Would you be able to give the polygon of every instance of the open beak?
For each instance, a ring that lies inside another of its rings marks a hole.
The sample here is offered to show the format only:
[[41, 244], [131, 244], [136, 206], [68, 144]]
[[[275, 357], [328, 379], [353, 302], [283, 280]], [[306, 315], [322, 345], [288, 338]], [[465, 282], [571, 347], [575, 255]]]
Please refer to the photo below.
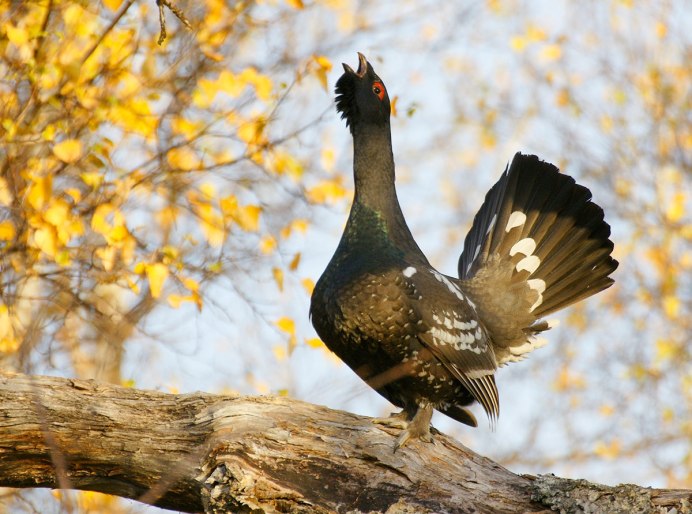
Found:
[[367, 68], [367, 59], [362, 53], [358, 52], [359, 62], [358, 70], [355, 73], [349, 65], [342, 63], [344, 70], [348, 73], [356, 75], [358, 78], [362, 78], [366, 74]]

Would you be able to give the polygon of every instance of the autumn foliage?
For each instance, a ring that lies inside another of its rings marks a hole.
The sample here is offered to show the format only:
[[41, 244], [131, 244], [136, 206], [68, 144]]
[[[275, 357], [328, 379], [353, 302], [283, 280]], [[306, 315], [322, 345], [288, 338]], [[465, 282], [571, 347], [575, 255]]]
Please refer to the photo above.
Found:
[[[661, 486], [690, 487], [692, 476], [692, 383], [690, 339], [692, 318], [692, 25], [684, 2], [563, 2], [560, 23], [547, 21], [548, 13], [500, 1], [430, 8], [427, 2], [397, 2], [397, 9], [342, 0], [323, 2], [181, 2], [176, 5], [192, 24], [187, 30], [169, 9], [163, 9], [168, 34], [161, 46], [159, 11], [155, 1], [111, 0], [96, 2], [45, 0], [0, 3], [0, 358], [2, 367], [24, 372], [52, 372], [136, 385], [142, 374], [127, 362], [127, 350], [147, 329], [155, 313], [166, 313], [166, 320], [210, 316], [248, 306], [267, 341], [247, 341], [233, 356], [250, 370], [228, 386], [246, 391], [297, 394], [302, 365], [290, 357], [298, 347], [329, 370], [336, 366], [307, 324], [307, 303], [314, 279], [335, 247], [350, 188], [348, 135], [332, 110], [330, 89], [341, 68], [332, 70], [332, 59], [353, 60], [360, 49], [377, 63], [397, 106], [393, 126], [400, 192], [414, 232], [443, 271], [453, 270], [468, 225], [483, 195], [515, 150], [533, 151], [588, 184], [612, 225], [619, 268], [614, 289], [564, 315], [561, 327], [548, 334], [551, 344], [524, 363], [500, 372], [501, 396], [525, 386], [535, 409], [513, 424], [513, 444], [498, 449], [497, 437], [486, 430], [457, 432], [473, 448], [520, 470], [553, 471], [560, 465], [577, 474], [591, 466], [649, 466]], [[553, 433], [561, 433], [561, 451], [542, 444]], [[335, 389], [330, 406], [351, 408]], [[98, 501], [87, 495], [79, 500], [82, 512]], [[262, 360], [272, 362], [261, 381]]]

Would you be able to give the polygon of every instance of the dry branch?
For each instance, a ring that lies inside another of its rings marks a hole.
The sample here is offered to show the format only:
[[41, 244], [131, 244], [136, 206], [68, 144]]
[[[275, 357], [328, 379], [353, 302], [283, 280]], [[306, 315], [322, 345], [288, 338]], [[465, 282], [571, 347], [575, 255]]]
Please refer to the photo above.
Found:
[[88, 381], [3, 373], [0, 382], [0, 487], [63, 487], [104, 492], [184, 512], [316, 512], [434, 512], [487, 513], [542, 512], [668, 512], [691, 513], [692, 492], [648, 489], [636, 486], [611, 487], [548, 476], [515, 475], [440, 433], [433, 444], [417, 442], [393, 453], [397, 431], [372, 424], [368, 418], [285, 398], [267, 397], [232, 397], [198, 393], [179, 395], [125, 388]]

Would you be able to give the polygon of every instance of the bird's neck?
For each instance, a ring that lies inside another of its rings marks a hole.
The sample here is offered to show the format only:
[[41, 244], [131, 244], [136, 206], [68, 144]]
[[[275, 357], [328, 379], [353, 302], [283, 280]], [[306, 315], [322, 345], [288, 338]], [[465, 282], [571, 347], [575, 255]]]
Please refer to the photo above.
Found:
[[354, 219], [359, 213], [370, 212], [377, 217], [384, 236], [411, 258], [426, 259], [414, 240], [405, 220], [396, 194], [395, 183], [395, 171], [389, 123], [382, 125], [366, 125], [357, 127], [353, 134], [354, 146], [354, 172], [355, 190], [354, 203], [348, 225], [358, 225], [358, 220]]
[[391, 209], [395, 203], [398, 207], [395, 188], [395, 169], [392, 148], [390, 129], [388, 125], [364, 125], [357, 127], [353, 134], [354, 161], [355, 201], [378, 211], [385, 211]]

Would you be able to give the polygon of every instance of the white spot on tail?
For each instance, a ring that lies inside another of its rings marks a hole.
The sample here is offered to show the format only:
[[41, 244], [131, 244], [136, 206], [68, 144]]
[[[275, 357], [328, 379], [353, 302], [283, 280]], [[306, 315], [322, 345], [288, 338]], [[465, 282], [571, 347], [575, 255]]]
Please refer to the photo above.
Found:
[[542, 347], [547, 344], [547, 340], [544, 338], [538, 338], [534, 336], [530, 336], [527, 341], [520, 345], [508, 347], [509, 352], [504, 354], [499, 360], [498, 365], [502, 366], [510, 362], [518, 362], [524, 360], [527, 354], [534, 350]]
[[497, 219], [497, 213], [495, 213], [492, 218], [490, 222], [486, 231], [486, 235], [488, 235], [493, 229], [496, 223]]
[[516, 271], [519, 272], [524, 270], [529, 271], [529, 274], [533, 274], [540, 265], [540, 259], [534, 255], [529, 256], [525, 257], [518, 262], [516, 266]]
[[507, 224], [505, 228], [505, 232], [509, 232], [513, 228], [521, 226], [526, 222], [526, 216], [523, 212], [519, 211], [515, 211], [511, 213], [511, 214], [508, 220]]
[[408, 278], [412, 277], [417, 271], [415, 267], [409, 266], [403, 270], [403, 275]]
[[546, 284], [544, 280], [540, 279], [531, 279], [526, 282], [530, 288], [534, 290], [538, 293], [538, 298], [534, 304], [533, 304], [529, 310], [529, 312], [532, 312], [542, 303], [543, 299], [542, 293], [546, 290]]
[[515, 254], [520, 253], [526, 256], [532, 255], [536, 247], [536, 241], [532, 238], [524, 238], [514, 244], [510, 250], [510, 256], [514, 256]]

